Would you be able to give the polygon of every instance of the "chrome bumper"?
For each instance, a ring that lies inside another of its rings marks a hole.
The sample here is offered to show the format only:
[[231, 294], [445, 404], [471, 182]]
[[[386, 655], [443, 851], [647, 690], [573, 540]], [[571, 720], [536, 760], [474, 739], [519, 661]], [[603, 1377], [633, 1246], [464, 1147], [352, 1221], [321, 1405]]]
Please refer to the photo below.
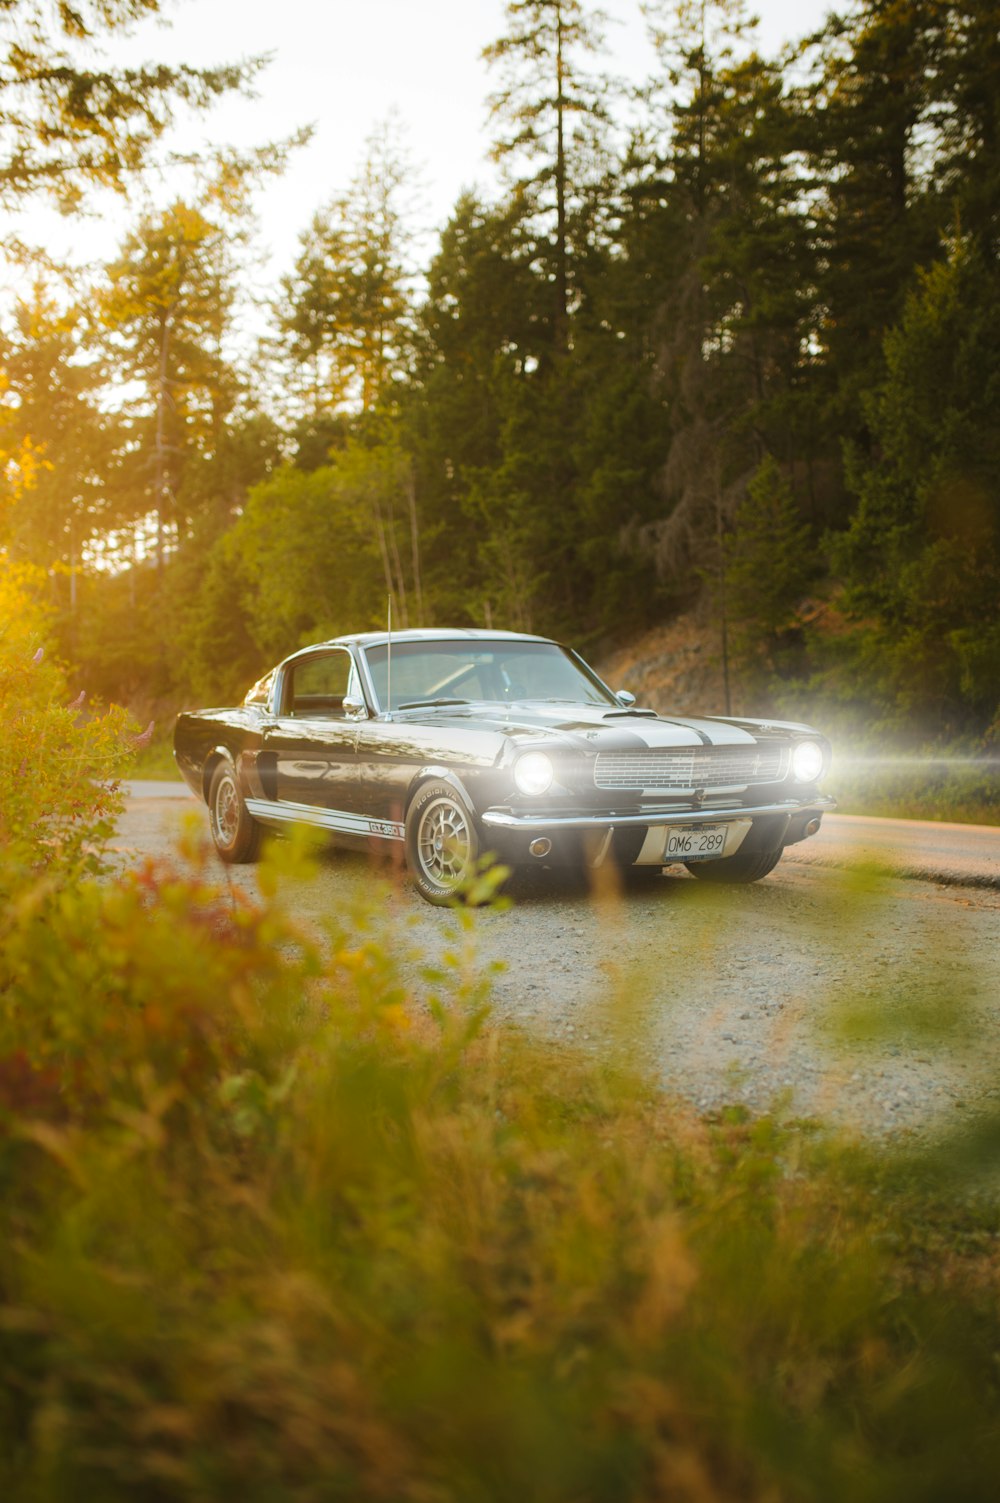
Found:
[[528, 833], [550, 833], [562, 830], [604, 831], [610, 828], [680, 824], [724, 823], [729, 821], [773, 815], [821, 814], [833, 811], [837, 806], [836, 799], [828, 795], [818, 795], [810, 799], [783, 801], [765, 805], [661, 810], [651, 809], [635, 814], [594, 813], [573, 815], [518, 813], [507, 810], [486, 810], [481, 817], [481, 823], [489, 829], [522, 831]]

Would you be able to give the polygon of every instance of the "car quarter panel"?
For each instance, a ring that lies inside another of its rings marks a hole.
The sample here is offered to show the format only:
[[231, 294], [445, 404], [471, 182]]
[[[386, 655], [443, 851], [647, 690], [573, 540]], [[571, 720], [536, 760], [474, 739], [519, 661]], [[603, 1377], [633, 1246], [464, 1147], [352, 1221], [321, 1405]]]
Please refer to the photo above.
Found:
[[261, 712], [255, 708], [240, 707], [230, 710], [211, 710], [198, 713], [184, 712], [177, 717], [174, 740], [175, 759], [179, 770], [194, 793], [203, 800], [207, 800], [210, 772], [218, 756], [228, 756], [238, 771], [241, 791], [250, 792], [255, 779], [254, 766], [262, 744], [261, 728], [262, 720]]

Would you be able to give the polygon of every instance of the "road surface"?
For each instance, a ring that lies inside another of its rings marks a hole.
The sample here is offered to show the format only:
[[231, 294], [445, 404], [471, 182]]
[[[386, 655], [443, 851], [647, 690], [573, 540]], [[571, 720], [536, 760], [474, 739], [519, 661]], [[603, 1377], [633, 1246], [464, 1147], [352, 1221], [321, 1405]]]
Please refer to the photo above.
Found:
[[[769, 878], [746, 888], [709, 888], [678, 868], [607, 891], [537, 871], [515, 883], [513, 907], [477, 916], [475, 940], [478, 958], [505, 966], [493, 988], [493, 1017], [617, 1059], [702, 1111], [739, 1102], [758, 1112], [775, 1106], [875, 1136], [899, 1139], [1000, 1109], [1000, 829], [831, 816], [817, 837], [789, 850]], [[364, 855], [331, 850], [321, 856], [317, 880], [282, 896], [298, 917], [321, 926], [326, 914], [367, 907], [373, 929], [402, 959], [403, 974], [419, 999], [421, 965], [461, 946], [449, 913], [426, 906], [405, 883], [374, 877]], [[208, 833], [205, 811], [179, 784], [137, 785], [117, 832], [117, 860], [126, 869], [148, 856], [169, 858], [185, 814]], [[255, 868], [224, 868], [212, 854], [220, 881], [255, 891]]]

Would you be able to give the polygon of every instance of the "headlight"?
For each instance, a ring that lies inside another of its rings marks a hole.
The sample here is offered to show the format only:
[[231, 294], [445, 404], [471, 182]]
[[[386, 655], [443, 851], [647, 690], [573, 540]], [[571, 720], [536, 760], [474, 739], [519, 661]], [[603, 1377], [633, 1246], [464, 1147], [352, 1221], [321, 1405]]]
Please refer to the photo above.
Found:
[[791, 769], [793, 778], [798, 782], [805, 783], [815, 782], [821, 775], [824, 763], [824, 755], [822, 747], [814, 741], [803, 741], [794, 745], [791, 756]]
[[553, 771], [551, 759], [544, 752], [537, 751], [524, 753], [514, 765], [513, 776], [515, 784], [521, 793], [528, 795], [538, 795], [544, 793], [552, 783]]

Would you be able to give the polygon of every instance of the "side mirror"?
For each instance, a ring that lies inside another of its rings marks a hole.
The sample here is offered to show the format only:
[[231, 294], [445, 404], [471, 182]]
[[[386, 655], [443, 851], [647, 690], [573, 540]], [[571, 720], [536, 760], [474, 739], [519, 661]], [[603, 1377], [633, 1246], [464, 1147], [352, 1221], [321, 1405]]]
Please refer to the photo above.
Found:
[[342, 704], [343, 711], [346, 718], [355, 719], [364, 719], [368, 718], [367, 708], [362, 700], [345, 695]]
[[627, 690], [623, 689], [616, 692], [616, 697], [620, 704], [625, 708], [632, 708], [636, 703], [636, 696]]

